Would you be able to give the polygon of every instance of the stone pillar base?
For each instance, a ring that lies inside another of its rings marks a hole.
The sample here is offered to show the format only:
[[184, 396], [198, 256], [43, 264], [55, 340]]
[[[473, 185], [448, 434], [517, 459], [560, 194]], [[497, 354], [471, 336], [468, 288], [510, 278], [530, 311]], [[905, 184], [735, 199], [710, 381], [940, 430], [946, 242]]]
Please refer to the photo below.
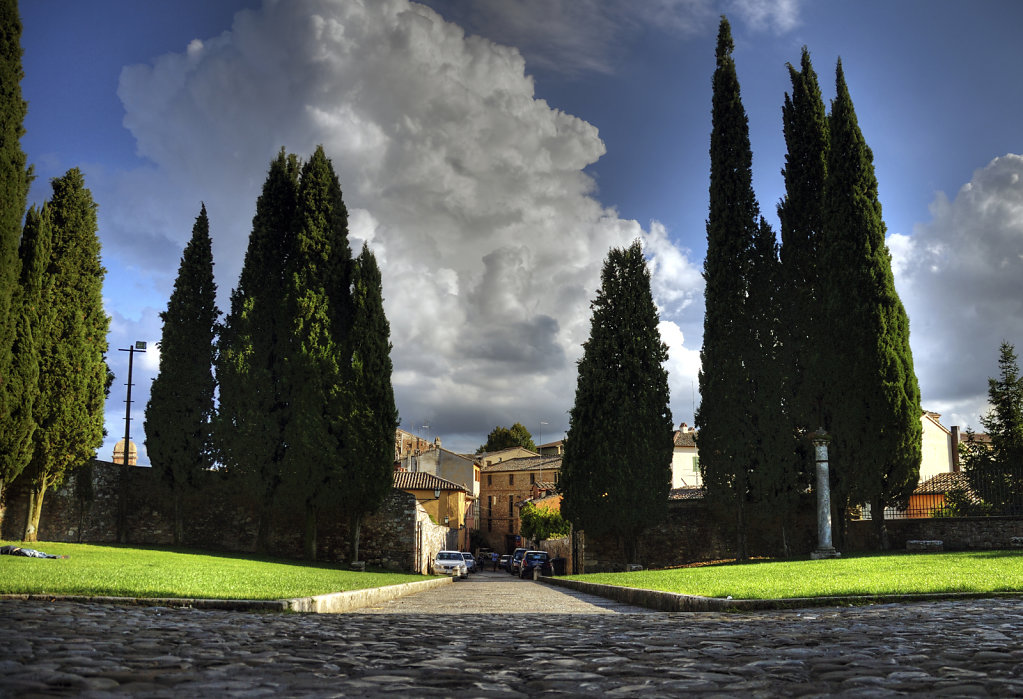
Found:
[[828, 548], [819, 548], [812, 552], [809, 557], [813, 560], [840, 558], [842, 554], [832, 547]]

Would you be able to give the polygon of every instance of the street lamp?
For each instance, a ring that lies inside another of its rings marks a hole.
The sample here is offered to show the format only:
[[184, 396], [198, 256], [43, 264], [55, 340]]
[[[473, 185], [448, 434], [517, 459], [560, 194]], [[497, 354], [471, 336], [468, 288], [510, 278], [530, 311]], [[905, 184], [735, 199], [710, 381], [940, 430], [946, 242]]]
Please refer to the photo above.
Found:
[[128, 352], [129, 356], [126, 399], [125, 428], [123, 455], [120, 489], [118, 500], [118, 516], [117, 529], [119, 543], [127, 543], [127, 498], [130, 430], [131, 414], [131, 398], [133, 358], [135, 352], [145, 353], [147, 344], [143, 341], [136, 341], [133, 347], [118, 349]]

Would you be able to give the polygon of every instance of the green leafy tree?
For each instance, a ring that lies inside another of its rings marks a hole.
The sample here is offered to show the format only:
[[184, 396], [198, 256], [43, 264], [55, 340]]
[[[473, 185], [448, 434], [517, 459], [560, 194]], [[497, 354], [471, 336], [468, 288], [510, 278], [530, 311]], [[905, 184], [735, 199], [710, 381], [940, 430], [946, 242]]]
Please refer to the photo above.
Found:
[[170, 490], [174, 515], [174, 544], [183, 543], [182, 502], [188, 490], [197, 485], [196, 475], [212, 466], [211, 433], [215, 386], [213, 368], [218, 311], [215, 304], [216, 286], [214, 282], [212, 249], [207, 212], [203, 205], [194, 225], [191, 238], [183, 253], [177, 278], [165, 312], [160, 314], [163, 322], [159, 374], [153, 382], [145, 414], [146, 443], [152, 464]]
[[558, 538], [568, 536], [571, 531], [571, 525], [563, 516], [561, 512], [545, 506], [539, 506], [527, 502], [520, 510], [521, 535], [526, 539], [542, 542], [552, 538]]
[[831, 450], [832, 500], [839, 506], [862, 502], [870, 503], [879, 544], [888, 548], [883, 513], [886, 506], [903, 506], [917, 483], [921, 456], [920, 396], [909, 343], [909, 321], [895, 288], [871, 153], [860, 131], [840, 61], [836, 71], [836, 94], [830, 117], [830, 146], [825, 200], [826, 214], [821, 242], [820, 266], [828, 271], [820, 279], [825, 334], [823, 363], [827, 382], [825, 405], [833, 441]]
[[708, 247], [704, 265], [705, 291], [705, 318], [699, 382], [701, 401], [696, 413], [701, 474], [710, 501], [736, 517], [738, 557], [746, 557], [747, 510], [750, 487], [751, 447], [757, 436], [744, 410], [753, 403], [748, 358], [758, 350], [749, 346], [750, 324], [746, 315], [753, 242], [760, 225], [759, 207], [752, 188], [752, 159], [747, 118], [742, 102], [732, 53], [734, 48], [728, 20], [721, 18], [716, 51], [716, 68], [713, 79], [710, 190], [710, 208], [707, 223]]
[[23, 539], [35, 542], [46, 489], [60, 485], [68, 473], [92, 460], [103, 439], [104, 404], [111, 378], [105, 359], [109, 321], [103, 309], [102, 287], [105, 271], [100, 262], [100, 243], [97, 235], [96, 208], [81, 172], [77, 168], [52, 181], [53, 197], [42, 213], [42, 226], [48, 226], [52, 236], [52, 244], [40, 300], [41, 317], [35, 338], [39, 354], [39, 396], [34, 405], [35, 434], [32, 459], [22, 475], [29, 485], [29, 514]]
[[[337, 461], [346, 449], [346, 429], [353, 413], [363, 407], [356, 404], [351, 381], [352, 259], [347, 236], [347, 213], [338, 179], [321, 146], [317, 148], [302, 170], [298, 194], [295, 247], [285, 270], [284, 306], [291, 320], [285, 382], [288, 417], [283, 436], [287, 445], [283, 463], [286, 483], [305, 511], [304, 553], [307, 558], [316, 559], [317, 514], [324, 496], [338, 480]], [[393, 451], [393, 430], [389, 439]]]
[[296, 156], [285, 154], [283, 148], [271, 164], [256, 209], [239, 283], [231, 295], [231, 308], [219, 338], [217, 364], [219, 408], [214, 427], [218, 458], [228, 474], [239, 478], [260, 504], [256, 546], [257, 552], [269, 551], [273, 509], [278, 497], [286, 448], [284, 433], [290, 417], [284, 371], [290, 344], [291, 319], [281, 301], [285, 292], [286, 270], [293, 254], [300, 165]]
[[626, 557], [634, 562], [639, 533], [666, 516], [674, 433], [668, 402], [667, 370], [663, 369], [668, 351], [658, 332], [658, 315], [650, 289], [650, 276], [638, 240], [628, 248], [610, 250], [602, 271], [602, 284], [592, 305], [591, 331], [579, 364], [575, 401], [571, 413], [559, 485], [563, 493], [563, 515], [588, 534], [616, 536], [623, 541]]
[[21, 39], [22, 27], [16, 0], [0, 0], [0, 525], [2, 520], [6, 487], [24, 467], [25, 457], [17, 446], [26, 436], [24, 414], [31, 384], [24, 375], [13, 376], [26, 370], [16, 365], [25, 349], [25, 326], [19, 327], [20, 308], [16, 298], [20, 273], [19, 244], [31, 176], [20, 144], [28, 105], [22, 98], [20, 83], [23, 77]]
[[1017, 357], [1013, 345], [1004, 341], [1000, 344], [999, 378], [989, 378], [988, 395], [991, 408], [980, 420], [989, 438], [989, 443], [982, 443], [969, 434], [961, 452], [963, 464], [972, 488], [992, 510], [1007, 514], [1023, 513], [1023, 432], [1023, 378], [1019, 373]]
[[517, 421], [511, 428], [497, 426], [489, 433], [487, 442], [479, 447], [477, 453], [493, 452], [515, 447], [522, 447], [531, 451], [537, 452], [537, 448], [528, 429]]
[[345, 431], [344, 469], [338, 476], [341, 506], [351, 522], [350, 553], [352, 562], [359, 560], [359, 542], [362, 518], [378, 509], [393, 488], [394, 452], [394, 437], [398, 422], [391, 379], [392, 370], [389, 324], [384, 311], [381, 274], [374, 255], [365, 243], [354, 267], [352, 288], [351, 377], [352, 410]]
[[45, 271], [49, 262], [51, 239], [48, 225], [44, 225], [41, 213], [34, 206], [28, 212], [19, 250], [21, 276], [12, 306], [16, 312], [13, 357], [4, 387], [9, 397], [19, 399], [11, 402], [0, 430], [0, 502], [6, 485], [12, 482], [28, 464], [32, 455], [36, 427], [34, 410], [39, 391], [39, 357], [35, 339], [40, 330], [40, 319], [44, 314], [41, 299]]

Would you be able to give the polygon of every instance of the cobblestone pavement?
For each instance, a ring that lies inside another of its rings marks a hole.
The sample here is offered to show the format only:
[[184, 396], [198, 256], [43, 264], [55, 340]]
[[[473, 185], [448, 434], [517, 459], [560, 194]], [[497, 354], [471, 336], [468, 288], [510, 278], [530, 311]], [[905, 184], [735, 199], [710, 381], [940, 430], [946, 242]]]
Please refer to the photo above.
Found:
[[358, 613], [335, 615], [260, 613], [58, 602], [0, 601], [0, 696], [380, 696], [552, 696], [663, 697], [696, 694], [724, 696], [885, 696], [890, 695], [1023, 696], [1023, 599], [998, 599], [744, 613], [628, 613], [629, 609], [498, 573], [485, 574]]

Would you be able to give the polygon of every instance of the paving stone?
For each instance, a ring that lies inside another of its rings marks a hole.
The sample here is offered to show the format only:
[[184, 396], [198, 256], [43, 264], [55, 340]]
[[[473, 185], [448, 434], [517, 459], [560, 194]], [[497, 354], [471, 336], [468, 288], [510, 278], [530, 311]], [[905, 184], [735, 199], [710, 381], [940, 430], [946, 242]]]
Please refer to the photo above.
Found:
[[659, 698], [691, 694], [708, 697], [945, 696], [1023, 696], [1023, 600], [1010, 598], [738, 613], [658, 613], [495, 573], [484, 573], [442, 588], [356, 612], [338, 615], [257, 613], [181, 608], [123, 607], [88, 603], [0, 601], [0, 697], [47, 695], [124, 696], [391, 696], [448, 697], [591, 696]]

